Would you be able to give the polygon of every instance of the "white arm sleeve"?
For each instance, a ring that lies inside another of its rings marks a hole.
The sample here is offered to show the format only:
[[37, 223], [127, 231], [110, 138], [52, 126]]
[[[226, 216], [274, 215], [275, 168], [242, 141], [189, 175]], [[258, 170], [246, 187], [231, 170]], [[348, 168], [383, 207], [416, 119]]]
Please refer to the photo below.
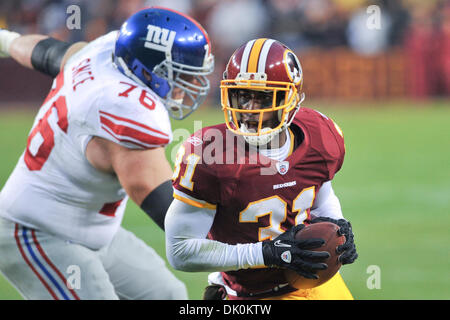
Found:
[[166, 250], [166, 254], [169, 262], [175, 269], [194, 272], [201, 271], [225, 271], [243, 269], [264, 266], [262, 251], [262, 242], [231, 245], [213, 240], [205, 239], [213, 223], [216, 211], [210, 209], [194, 207], [179, 200], [174, 199], [168, 210], [165, 220]]
[[318, 217], [327, 217], [332, 218], [337, 220], [344, 218], [342, 212], [339, 200], [335, 194], [330, 181], [326, 181], [322, 186], [317, 194], [313, 205], [311, 208], [311, 215]]

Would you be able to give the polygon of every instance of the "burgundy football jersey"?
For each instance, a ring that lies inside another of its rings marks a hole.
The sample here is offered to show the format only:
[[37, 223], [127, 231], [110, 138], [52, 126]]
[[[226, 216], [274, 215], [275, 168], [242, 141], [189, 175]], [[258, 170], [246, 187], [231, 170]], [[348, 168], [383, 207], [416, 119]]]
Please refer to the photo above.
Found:
[[[245, 143], [244, 139], [231, 133], [224, 124], [203, 128], [188, 138], [179, 151], [174, 176], [175, 197], [196, 206], [216, 209], [216, 215], [208, 236], [212, 239], [229, 244], [250, 243], [272, 239], [295, 225], [299, 224], [309, 217], [311, 207], [318, 191], [324, 182], [331, 180], [342, 165], [345, 152], [344, 141], [341, 130], [333, 121], [315, 110], [301, 107], [290, 127], [290, 135], [296, 135], [297, 140], [304, 139], [284, 161], [274, 161], [258, 153], [256, 149]], [[243, 295], [260, 293], [286, 283], [282, 269], [273, 268], [256, 268], [221, 273], [224, 281], [230, 288]]]

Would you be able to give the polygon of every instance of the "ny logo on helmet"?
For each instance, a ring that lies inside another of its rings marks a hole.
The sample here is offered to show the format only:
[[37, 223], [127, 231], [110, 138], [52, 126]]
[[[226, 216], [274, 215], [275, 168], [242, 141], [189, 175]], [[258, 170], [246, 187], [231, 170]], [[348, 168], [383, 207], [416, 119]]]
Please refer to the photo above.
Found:
[[148, 31], [145, 44], [144, 46], [147, 48], [153, 49], [164, 52], [170, 52], [176, 35], [176, 32], [167, 29], [152, 25], [147, 26]]

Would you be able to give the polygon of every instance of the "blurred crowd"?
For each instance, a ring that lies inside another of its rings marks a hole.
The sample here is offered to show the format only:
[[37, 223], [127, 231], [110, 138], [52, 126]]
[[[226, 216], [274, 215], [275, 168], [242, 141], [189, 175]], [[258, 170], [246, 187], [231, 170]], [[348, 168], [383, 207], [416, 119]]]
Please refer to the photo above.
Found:
[[[119, 27], [126, 18], [141, 8], [156, 5], [175, 9], [195, 17], [206, 29], [211, 37], [218, 69], [223, 71], [223, 65], [237, 47], [249, 40], [258, 37], [271, 37], [283, 42], [297, 52], [307, 51], [312, 48], [323, 48], [346, 47], [360, 55], [369, 56], [384, 52], [394, 47], [403, 47], [411, 51], [411, 58], [418, 61], [432, 60], [450, 71], [450, 0], [382, 0], [376, 1], [362, 0], [161, 0], [2, 0], [0, 4], [0, 26], [25, 34], [34, 33], [42, 33], [51, 35], [56, 38], [72, 42], [83, 40], [88, 41]], [[67, 10], [72, 4], [80, 8], [80, 28], [71, 29], [67, 28], [67, 20], [73, 11]], [[426, 72], [432, 73], [430, 65], [423, 66], [423, 79], [427, 78]], [[450, 76], [447, 84], [450, 89]], [[430, 90], [422, 87], [417, 90]]]

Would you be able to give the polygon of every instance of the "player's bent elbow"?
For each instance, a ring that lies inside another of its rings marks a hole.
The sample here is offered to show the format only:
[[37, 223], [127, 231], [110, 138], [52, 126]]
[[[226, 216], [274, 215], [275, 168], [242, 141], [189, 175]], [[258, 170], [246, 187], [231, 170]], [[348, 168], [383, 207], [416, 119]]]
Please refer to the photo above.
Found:
[[184, 271], [190, 271], [187, 269], [189, 269], [188, 265], [185, 260], [182, 259], [181, 254], [179, 254], [179, 251], [175, 249], [173, 245], [167, 245], [166, 248], [166, 253], [167, 259], [169, 263], [175, 270]]
[[[162, 180], [153, 180], [149, 178], [142, 178], [142, 176], [137, 174], [133, 175], [129, 175], [124, 177], [123, 175], [119, 178], [123, 187], [132, 200], [137, 204], [141, 206], [146, 197], [155, 190], [168, 180], [160, 179]], [[170, 200], [169, 205], [173, 198], [172, 195], [172, 189], [170, 189], [169, 195], [167, 199], [160, 199], [163, 200]], [[165, 187], [163, 190], [167, 191]]]
[[181, 259], [175, 258], [170, 259], [168, 255], [167, 257], [169, 262], [172, 267], [176, 270], [186, 272], [202, 272], [207, 271], [209, 270], [205, 269], [203, 265]]
[[149, 195], [151, 191], [155, 188], [145, 181], [136, 179], [135, 181], [127, 181], [129, 182], [124, 185], [124, 187], [127, 193], [130, 197], [136, 204], [141, 205], [145, 198]]
[[175, 269], [180, 271], [189, 272], [196, 272], [203, 271], [198, 263], [195, 263], [194, 258], [189, 252], [189, 240], [173, 241], [169, 241], [171, 240], [166, 238], [166, 254], [169, 264]]
[[167, 258], [171, 267], [175, 269], [175, 270], [187, 272], [189, 271], [186, 263], [183, 263], [183, 261], [173, 256], [167, 255]]

